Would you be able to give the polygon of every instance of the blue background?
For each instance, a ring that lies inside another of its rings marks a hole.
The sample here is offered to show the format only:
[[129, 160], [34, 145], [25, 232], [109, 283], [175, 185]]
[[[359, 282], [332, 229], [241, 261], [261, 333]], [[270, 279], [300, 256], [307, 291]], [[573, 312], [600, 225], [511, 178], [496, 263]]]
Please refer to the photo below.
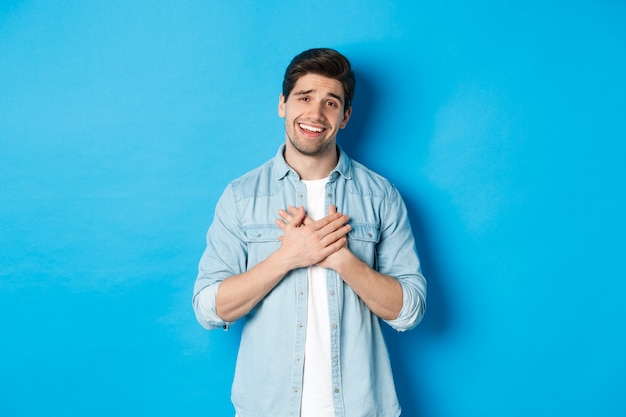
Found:
[[291, 1], [287, 2], [219, 1], [55, 1], [1, 1], [0, 6], [0, 416], [233, 416], [229, 395], [239, 332], [205, 332], [194, 320], [190, 301], [196, 269], [215, 204], [227, 182], [269, 159], [284, 140], [283, 121], [276, 115], [283, 70], [294, 55], [309, 47], [330, 46], [350, 57], [358, 76], [353, 118], [338, 140], [350, 155], [394, 181], [406, 199], [429, 287], [429, 308], [423, 324], [407, 334], [386, 331], [404, 417], [513, 416], [626, 416], [626, 325], [624, 256], [626, 197], [626, 2], [617, 0], [494, 2]]

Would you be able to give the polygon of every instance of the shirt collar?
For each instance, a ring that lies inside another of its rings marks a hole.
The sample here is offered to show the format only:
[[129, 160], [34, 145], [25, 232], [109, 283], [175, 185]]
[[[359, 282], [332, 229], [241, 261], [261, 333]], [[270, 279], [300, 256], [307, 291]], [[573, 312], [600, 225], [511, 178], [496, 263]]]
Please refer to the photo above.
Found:
[[[276, 181], [281, 180], [287, 176], [291, 172], [297, 176], [299, 175], [286, 163], [284, 157], [284, 152], [286, 145], [282, 144], [279, 148], [274, 158], [274, 170]], [[351, 169], [352, 165], [350, 159], [338, 144], [339, 160], [337, 165], [331, 172], [329, 176], [330, 180], [333, 180], [337, 175], [341, 175], [346, 179], [351, 179]]]

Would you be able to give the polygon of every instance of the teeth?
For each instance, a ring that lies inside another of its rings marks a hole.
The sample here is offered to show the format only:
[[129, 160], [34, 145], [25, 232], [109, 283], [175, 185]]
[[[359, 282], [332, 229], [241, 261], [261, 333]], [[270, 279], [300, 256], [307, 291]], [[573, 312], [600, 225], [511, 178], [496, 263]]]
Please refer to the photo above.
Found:
[[300, 126], [303, 130], [307, 130], [312, 132], [321, 133], [323, 130], [323, 128], [319, 128], [304, 124], [300, 124]]

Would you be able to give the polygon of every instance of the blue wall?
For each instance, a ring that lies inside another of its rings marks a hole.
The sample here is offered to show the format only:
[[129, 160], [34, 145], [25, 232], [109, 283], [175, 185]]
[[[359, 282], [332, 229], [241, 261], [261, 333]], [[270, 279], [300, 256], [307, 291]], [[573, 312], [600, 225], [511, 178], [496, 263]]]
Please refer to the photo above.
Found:
[[0, 4], [0, 416], [232, 416], [229, 394], [239, 330], [206, 333], [194, 320], [189, 299], [215, 202], [227, 182], [270, 158], [285, 136], [276, 109], [283, 70], [293, 55], [314, 45], [336, 47], [352, 60], [359, 78], [352, 121], [339, 139], [349, 154], [394, 181], [406, 198], [429, 286], [429, 309], [422, 325], [405, 335], [387, 331], [400, 397], [406, 417], [626, 416], [626, 325], [624, 256], [626, 199], [626, 2], [617, 0], [579, 1], [481, 2], [470, 7], [466, 2], [294, 1], [271, 7], [255, 1], [100, 2], [13, 0]]

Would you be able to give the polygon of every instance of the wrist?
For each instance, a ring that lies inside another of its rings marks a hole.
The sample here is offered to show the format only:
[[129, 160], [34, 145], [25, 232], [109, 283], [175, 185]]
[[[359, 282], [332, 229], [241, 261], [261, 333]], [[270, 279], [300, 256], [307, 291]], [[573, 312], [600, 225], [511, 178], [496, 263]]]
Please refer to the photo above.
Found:
[[332, 256], [332, 264], [330, 267], [336, 271], [340, 276], [345, 276], [354, 271], [358, 268], [358, 264], [362, 262], [358, 259], [346, 246]]
[[295, 264], [295, 259], [293, 262], [291, 257], [283, 251], [283, 246], [266, 258], [266, 262], [271, 266], [271, 268], [275, 271], [282, 277], [292, 270], [297, 269], [299, 266]]

